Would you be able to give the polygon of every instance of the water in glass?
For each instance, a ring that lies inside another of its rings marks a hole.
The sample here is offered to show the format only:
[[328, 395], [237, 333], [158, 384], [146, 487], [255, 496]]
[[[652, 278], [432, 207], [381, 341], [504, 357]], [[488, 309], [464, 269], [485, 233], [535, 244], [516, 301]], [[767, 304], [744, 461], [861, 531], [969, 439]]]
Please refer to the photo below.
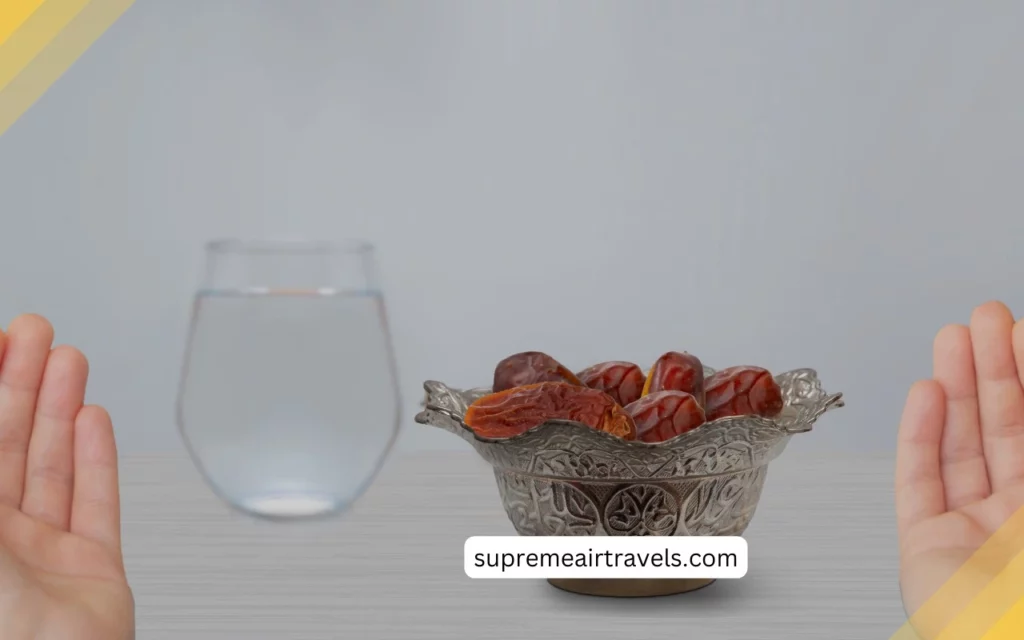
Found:
[[272, 244], [218, 243], [211, 245], [206, 282], [196, 296], [179, 397], [179, 425], [188, 448], [205, 479], [222, 499], [247, 513], [272, 518], [301, 518], [337, 513], [353, 502], [371, 482], [392, 444], [398, 428], [399, 404], [383, 298], [372, 279], [372, 250], [364, 245]]

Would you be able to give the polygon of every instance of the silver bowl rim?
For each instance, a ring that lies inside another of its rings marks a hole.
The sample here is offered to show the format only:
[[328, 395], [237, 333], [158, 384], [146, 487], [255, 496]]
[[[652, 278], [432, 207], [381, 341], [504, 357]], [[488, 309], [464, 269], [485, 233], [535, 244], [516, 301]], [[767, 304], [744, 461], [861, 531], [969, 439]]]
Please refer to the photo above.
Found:
[[[417, 423], [438, 426], [430, 414], [438, 414], [458, 429], [456, 433], [467, 440], [489, 445], [519, 445], [526, 441], [541, 442], [544, 436], [556, 433], [568, 436], [577, 435], [598, 442], [603, 441], [619, 449], [640, 451], [679, 450], [700, 442], [708, 434], [719, 428], [724, 429], [742, 424], [745, 428], [776, 431], [780, 438], [811, 431], [814, 423], [825, 412], [846, 406], [842, 392], [828, 393], [822, 387], [815, 369], [800, 368], [778, 374], [773, 377], [782, 384], [791, 379], [803, 379], [809, 382], [818, 399], [806, 415], [795, 415], [796, 407], [790, 403], [785, 404], [782, 414], [774, 419], [747, 415], [720, 418], [703, 424], [695, 429], [662, 442], [650, 443], [634, 440], [626, 440], [618, 436], [594, 429], [581, 423], [567, 420], [548, 420], [521, 433], [505, 438], [492, 438], [479, 435], [463, 421], [462, 417], [448, 408], [429, 402], [431, 394], [448, 392], [452, 394], [480, 396], [490, 393], [490, 389], [483, 387], [464, 389], [450, 387], [439, 381], [431, 380], [423, 382], [427, 397], [420, 403], [423, 410], [414, 417]], [[707, 372], [713, 373], [714, 369], [705, 366]]]

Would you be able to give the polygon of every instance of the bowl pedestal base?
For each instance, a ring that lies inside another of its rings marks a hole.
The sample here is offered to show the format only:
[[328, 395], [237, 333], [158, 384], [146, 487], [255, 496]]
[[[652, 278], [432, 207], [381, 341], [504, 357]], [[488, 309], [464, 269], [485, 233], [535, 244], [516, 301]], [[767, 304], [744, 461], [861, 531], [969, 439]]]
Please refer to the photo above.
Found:
[[716, 580], [703, 578], [679, 579], [572, 579], [564, 578], [560, 579], [552, 578], [547, 581], [554, 587], [570, 592], [585, 595], [612, 597], [648, 597], [674, 595], [698, 590], [711, 584]]

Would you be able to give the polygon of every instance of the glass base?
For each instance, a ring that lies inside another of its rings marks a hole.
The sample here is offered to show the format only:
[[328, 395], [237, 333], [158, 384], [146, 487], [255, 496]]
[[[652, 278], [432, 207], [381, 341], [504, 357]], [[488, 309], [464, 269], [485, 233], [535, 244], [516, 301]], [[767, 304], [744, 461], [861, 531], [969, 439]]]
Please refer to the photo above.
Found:
[[253, 497], [238, 503], [238, 508], [254, 516], [271, 519], [314, 518], [334, 513], [343, 506], [336, 501], [325, 496], [305, 493], [295, 494], [277, 494]]

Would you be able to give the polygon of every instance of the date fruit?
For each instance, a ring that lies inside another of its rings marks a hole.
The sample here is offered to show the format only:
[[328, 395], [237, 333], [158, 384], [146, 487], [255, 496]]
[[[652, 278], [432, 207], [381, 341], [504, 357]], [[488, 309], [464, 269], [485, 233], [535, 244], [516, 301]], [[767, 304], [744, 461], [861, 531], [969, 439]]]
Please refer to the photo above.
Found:
[[705, 423], [705, 412], [692, 394], [681, 391], [663, 390], [651, 393], [628, 405], [624, 408], [634, 420], [638, 440], [650, 443], [662, 442], [692, 430]]
[[499, 362], [495, 369], [492, 388], [492, 392], [499, 392], [516, 387], [544, 382], [563, 382], [576, 385], [582, 385], [575, 374], [552, 357], [542, 352], [530, 351], [515, 354], [508, 357]]
[[636, 430], [633, 420], [625, 410], [608, 395], [598, 390], [562, 382], [543, 382], [508, 389], [479, 398], [469, 406], [463, 420], [477, 435], [490, 438], [508, 438], [522, 433], [549, 420], [555, 419], [576, 421], [598, 430], [607, 432], [627, 440], [635, 440]]
[[770, 418], [777, 416], [783, 408], [783, 400], [781, 390], [769, 371], [760, 367], [748, 366], [734, 366], [717, 372], [707, 379], [705, 411], [708, 421], [730, 416], [753, 415]]
[[576, 374], [577, 377], [584, 386], [605, 392], [621, 405], [625, 406], [640, 398], [645, 381], [645, 376], [641, 368], [635, 364], [621, 361], [610, 361], [593, 365]]
[[692, 354], [676, 352], [668, 352], [659, 357], [648, 374], [641, 394], [645, 396], [651, 393], [666, 390], [680, 391], [693, 395], [702, 407], [705, 403], [705, 390], [704, 369], [700, 360]]

